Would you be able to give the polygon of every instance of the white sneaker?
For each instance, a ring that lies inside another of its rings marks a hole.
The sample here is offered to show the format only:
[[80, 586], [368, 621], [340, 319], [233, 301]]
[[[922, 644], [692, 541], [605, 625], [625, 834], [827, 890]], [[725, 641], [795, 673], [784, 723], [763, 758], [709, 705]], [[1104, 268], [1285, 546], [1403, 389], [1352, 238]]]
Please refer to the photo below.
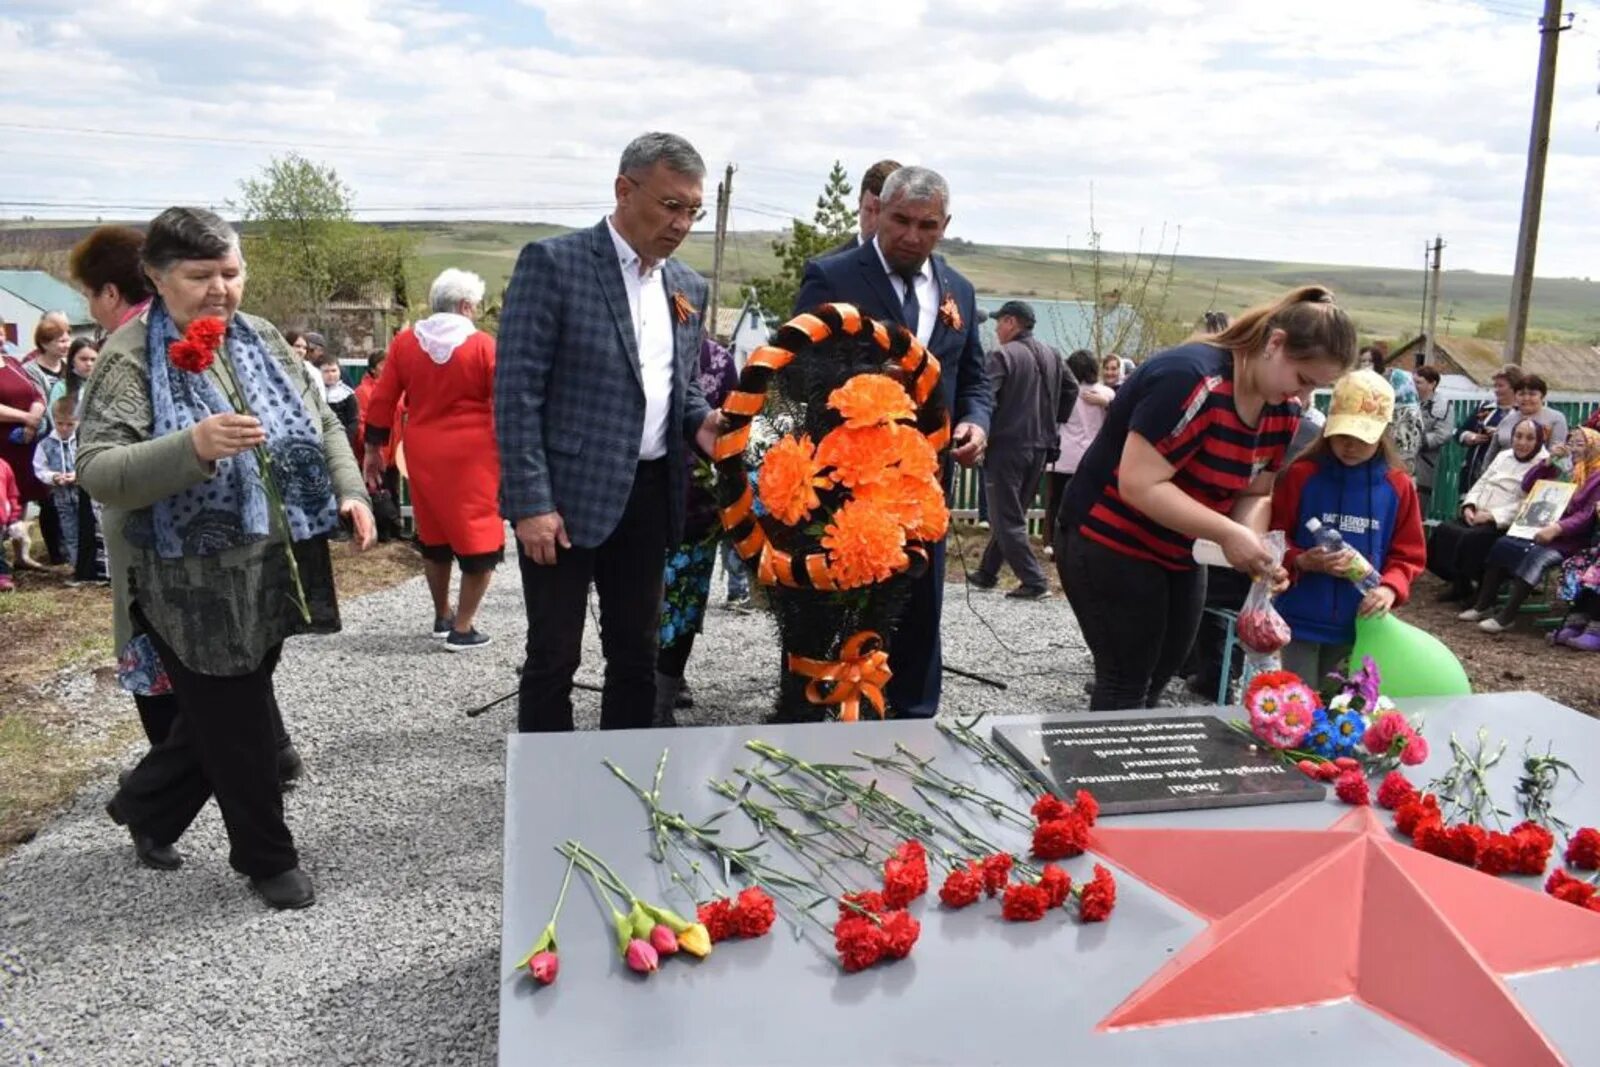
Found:
[[1496, 618], [1490, 617], [1481, 620], [1478, 624], [1480, 629], [1488, 633], [1494, 634], [1498, 634], [1510, 629], [1510, 626], [1501, 624]]
[[1457, 618], [1462, 621], [1473, 622], [1478, 621], [1484, 617], [1484, 613], [1474, 608], [1469, 608], [1458, 613]]

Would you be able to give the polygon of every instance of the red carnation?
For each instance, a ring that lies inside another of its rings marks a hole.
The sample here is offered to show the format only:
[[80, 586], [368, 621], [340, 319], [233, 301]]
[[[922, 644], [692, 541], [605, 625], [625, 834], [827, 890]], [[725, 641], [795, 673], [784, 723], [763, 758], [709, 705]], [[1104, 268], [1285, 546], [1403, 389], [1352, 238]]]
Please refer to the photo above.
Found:
[[740, 937], [754, 938], [766, 935], [776, 918], [775, 906], [770, 896], [758, 887], [749, 887], [739, 893], [733, 912], [733, 920]]
[[1345, 770], [1335, 781], [1335, 791], [1338, 798], [1343, 802], [1350, 805], [1363, 806], [1370, 804], [1370, 790], [1365, 776], [1358, 770]]
[[1052, 794], [1047, 793], [1037, 798], [1031, 809], [1031, 813], [1037, 822], [1044, 822], [1065, 817], [1072, 813], [1072, 808], [1067, 802]]
[[839, 909], [839, 918], [861, 917], [878, 915], [888, 910], [883, 894], [876, 891], [860, 891], [843, 895]]
[[1518, 849], [1517, 873], [1527, 875], [1542, 875], [1549, 861], [1549, 856], [1554, 844], [1554, 837], [1549, 830], [1530, 820], [1517, 825], [1510, 834]]
[[732, 902], [724, 898], [720, 898], [697, 906], [697, 917], [700, 923], [706, 927], [709, 937], [713, 943], [726, 940], [737, 934], [732, 912]]
[[1508, 834], [1497, 832], [1490, 832], [1478, 850], [1476, 862], [1477, 869], [1492, 876], [1504, 875], [1516, 869], [1518, 860], [1518, 843]]
[[1593, 883], [1567, 875], [1564, 871], [1557, 869], [1550, 876], [1545, 885], [1546, 892], [1560, 900], [1583, 907], [1592, 907], [1592, 902], [1596, 899], [1597, 888]]
[[1088, 828], [1083, 819], [1075, 813], [1062, 818], [1050, 820], [1039, 824], [1034, 831], [1032, 843], [1032, 854], [1043, 859], [1060, 859], [1073, 857], [1082, 854], [1087, 846]]
[[1072, 885], [1070, 876], [1063, 870], [1055, 865], [1046, 863], [1043, 867], [1038, 885], [1047, 893], [1050, 908], [1062, 906], [1070, 894]]
[[915, 839], [908, 839], [900, 844], [895, 850], [894, 857], [903, 861], [916, 864], [926, 864], [926, 849], [920, 841]]
[[1442, 822], [1442, 815], [1439, 809], [1437, 798], [1431, 794], [1421, 794], [1401, 803], [1395, 811], [1395, 825], [1400, 834], [1413, 839], [1419, 827], [1424, 824]]
[[1012, 856], [1008, 853], [997, 853], [984, 858], [981, 863], [985, 893], [992, 897], [1004, 889], [1009, 878], [1013, 862]]
[[1378, 802], [1382, 807], [1392, 810], [1398, 809], [1401, 804], [1418, 796], [1417, 790], [1407, 778], [1399, 771], [1391, 771], [1383, 779], [1378, 790], [1377, 797]]
[[1566, 864], [1576, 869], [1593, 871], [1600, 868], [1600, 831], [1587, 827], [1578, 830], [1569, 840], [1565, 853]]
[[1475, 866], [1479, 842], [1477, 835], [1484, 833], [1479, 827], [1462, 825], [1447, 827], [1440, 822], [1428, 822], [1419, 827], [1413, 839], [1416, 848], [1448, 860], [1468, 866]]
[[928, 874], [925, 864], [906, 862], [892, 857], [885, 862], [883, 900], [888, 909], [900, 909], [905, 907], [913, 900], [925, 893], [928, 887]]
[[883, 955], [888, 958], [901, 959], [909, 955], [919, 936], [921, 927], [919, 921], [903, 910], [896, 910], [883, 917], [881, 921], [880, 931], [883, 945]]
[[1102, 865], [1096, 864], [1093, 869], [1094, 873], [1092, 880], [1079, 888], [1079, 920], [1086, 923], [1104, 921], [1112, 914], [1116, 901], [1116, 885], [1112, 873]]
[[1365, 731], [1362, 740], [1363, 746], [1373, 755], [1385, 755], [1396, 737], [1411, 732], [1410, 726], [1402, 713], [1391, 711], [1379, 715]]
[[1080, 789], [1075, 792], [1074, 802], [1076, 812], [1088, 826], [1093, 826], [1097, 820], [1100, 810], [1098, 802], [1089, 791]]
[[947, 907], [959, 909], [976, 902], [984, 888], [983, 870], [975, 863], [970, 863], [965, 866], [951, 870], [940, 889], [940, 899]]
[[835, 927], [835, 944], [842, 968], [849, 973], [859, 972], [877, 962], [883, 955], [886, 947], [885, 938], [881, 929], [874, 921], [860, 916], [839, 919]]
[[215, 356], [214, 349], [201, 347], [190, 340], [180, 340], [171, 343], [168, 347], [168, 359], [177, 368], [192, 373], [204, 373], [213, 363]]
[[1040, 886], [1026, 883], [1013, 883], [1006, 887], [1003, 900], [1002, 915], [1005, 920], [1015, 922], [1023, 921], [1028, 922], [1042, 919], [1050, 904], [1048, 892]]
[[1400, 753], [1401, 762], [1407, 766], [1416, 766], [1426, 761], [1429, 755], [1429, 747], [1425, 738], [1414, 730], [1409, 728], [1401, 735], [1405, 742]]
[[216, 351], [224, 340], [227, 329], [227, 321], [216, 317], [203, 317], [192, 320], [185, 333], [184, 338], [212, 352]]

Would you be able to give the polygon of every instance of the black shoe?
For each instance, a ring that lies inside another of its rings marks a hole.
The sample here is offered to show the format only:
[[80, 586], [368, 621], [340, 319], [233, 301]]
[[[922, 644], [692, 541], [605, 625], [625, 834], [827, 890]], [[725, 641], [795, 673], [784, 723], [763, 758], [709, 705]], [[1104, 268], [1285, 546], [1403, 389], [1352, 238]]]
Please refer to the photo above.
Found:
[[277, 754], [277, 771], [280, 784], [287, 784], [301, 777], [304, 767], [303, 760], [292, 743], [279, 748]]
[[251, 878], [251, 886], [271, 907], [280, 910], [293, 910], [311, 906], [315, 901], [315, 895], [311, 879], [297, 867], [268, 878]]
[[473, 629], [463, 633], [452, 629], [446, 640], [445, 647], [448, 652], [458, 652], [482, 647], [491, 643], [491, 638]]
[[977, 588], [987, 590], [995, 588], [997, 584], [997, 578], [986, 574], [980, 571], [972, 571], [967, 576], [968, 584]]
[[[172, 844], [162, 845], [128, 827], [138, 860], [145, 866], [156, 870], [171, 871], [180, 868], [184, 859]], [[114, 798], [106, 804], [106, 812], [117, 825], [126, 827], [127, 823]]]
[[1040, 600], [1050, 597], [1050, 591], [1048, 587], [1036, 587], [1023, 585], [1016, 588], [1005, 594], [1007, 599], [1030, 600]]
[[444, 640], [448, 638], [454, 627], [455, 615], [451, 615], [436, 617], [431, 634], [432, 638]]

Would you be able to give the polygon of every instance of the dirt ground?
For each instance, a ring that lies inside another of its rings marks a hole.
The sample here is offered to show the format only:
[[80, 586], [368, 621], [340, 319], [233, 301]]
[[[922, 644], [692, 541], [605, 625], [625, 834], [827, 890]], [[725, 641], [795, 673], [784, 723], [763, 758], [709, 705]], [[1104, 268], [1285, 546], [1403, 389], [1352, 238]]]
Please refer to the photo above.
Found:
[[[1548, 644], [1548, 631], [1535, 625], [1536, 616], [1524, 614], [1510, 631], [1494, 636], [1454, 617], [1465, 605], [1438, 601], [1447, 585], [1429, 574], [1422, 575], [1413, 590], [1412, 601], [1396, 613], [1404, 620], [1439, 637], [1459, 657], [1476, 692], [1532, 690], [1593, 716], [1600, 717], [1600, 654], [1581, 652]], [[1553, 612], [1562, 613], [1559, 604]]]
[[[103, 761], [118, 758], [140, 731], [131, 703], [117, 691], [112, 653], [110, 589], [94, 585], [67, 587], [68, 567], [16, 574], [17, 591], [0, 596], [0, 796], [0, 855], [31, 837], [54, 810], [75, 793]], [[340, 597], [348, 599], [396, 583], [421, 572], [421, 558], [409, 544], [394, 542], [357, 556], [341, 545], [333, 548], [335, 579]]]

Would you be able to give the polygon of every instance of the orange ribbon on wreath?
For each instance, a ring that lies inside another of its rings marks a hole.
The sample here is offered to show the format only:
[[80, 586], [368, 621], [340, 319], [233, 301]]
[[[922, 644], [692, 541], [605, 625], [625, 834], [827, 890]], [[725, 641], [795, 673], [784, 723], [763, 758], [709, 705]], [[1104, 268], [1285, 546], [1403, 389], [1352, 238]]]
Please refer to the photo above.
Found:
[[[885, 713], [884, 687], [891, 678], [887, 652], [883, 650], [881, 635], [872, 631], [860, 631], [844, 642], [837, 661], [825, 661], [806, 658], [791, 653], [787, 659], [790, 672], [810, 679], [805, 690], [806, 700], [819, 705], [838, 704], [840, 721], [853, 722], [858, 720], [860, 705], [863, 701], [882, 719]], [[831, 683], [831, 690], [824, 695], [823, 683]]]

